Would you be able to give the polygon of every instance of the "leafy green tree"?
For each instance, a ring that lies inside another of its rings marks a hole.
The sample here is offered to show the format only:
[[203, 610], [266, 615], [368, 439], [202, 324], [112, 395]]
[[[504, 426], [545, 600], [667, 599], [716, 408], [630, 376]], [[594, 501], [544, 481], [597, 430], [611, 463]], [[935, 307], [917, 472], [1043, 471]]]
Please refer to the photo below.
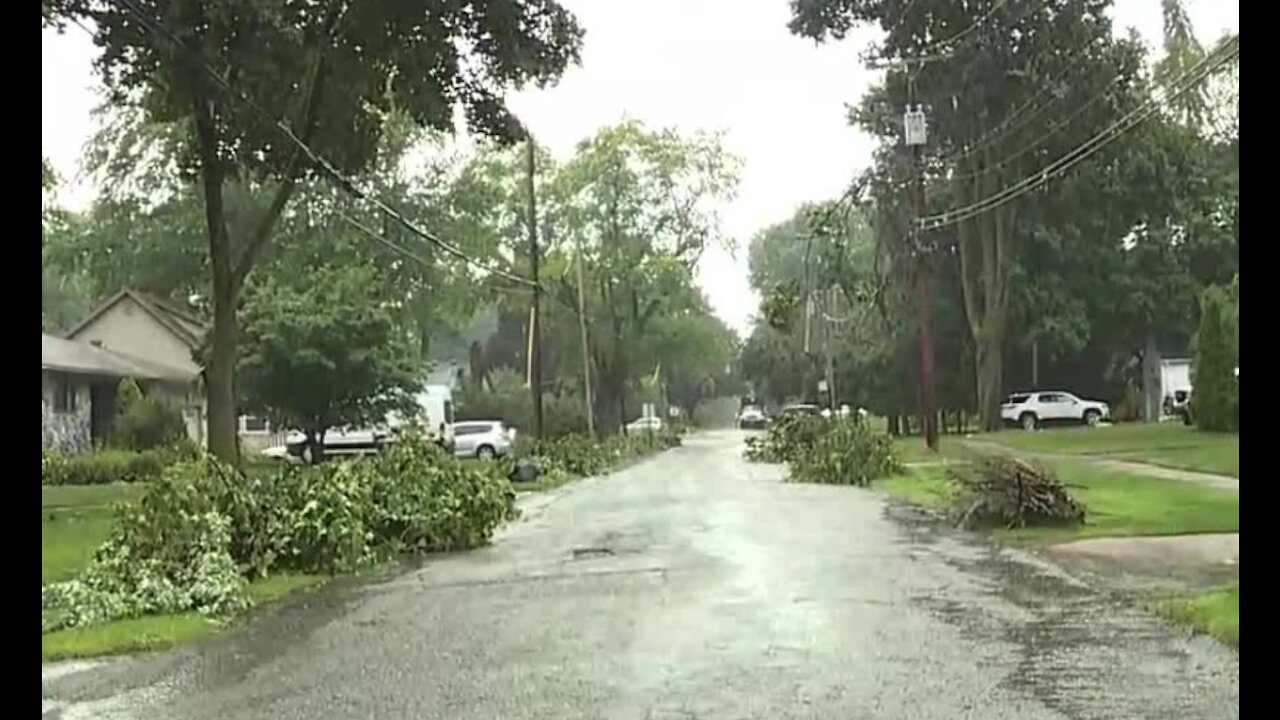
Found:
[[[431, 0], [403, 3], [320, 4], [262, 0], [235, 0], [211, 6], [196, 0], [68, 1], [42, 4], [42, 24], [68, 16], [91, 19], [97, 44], [103, 51], [98, 64], [116, 103], [140, 106], [152, 121], [175, 124], [182, 136], [181, 171], [199, 181], [206, 224], [213, 323], [206, 369], [210, 450], [225, 460], [237, 457], [235, 367], [239, 332], [236, 311], [246, 281], [301, 181], [318, 171], [310, 159], [236, 94], [245, 94], [271, 117], [287, 120], [295, 134], [341, 171], [356, 175], [372, 164], [384, 122], [393, 109], [401, 109], [419, 125], [450, 129], [455, 107], [461, 106], [469, 124], [485, 133], [511, 140], [521, 132], [500, 99], [507, 86], [554, 80], [577, 55], [582, 33], [572, 16], [552, 0], [448, 3]], [[228, 223], [225, 190], [235, 181], [270, 195], [258, 217], [241, 229]], [[228, 93], [213, 78], [214, 74], [234, 86]]]
[[734, 332], [704, 306], [661, 318], [654, 322], [653, 333], [656, 337], [654, 351], [660, 364], [659, 376], [666, 389], [666, 400], [684, 410], [686, 417], [692, 418], [700, 404], [706, 399], [734, 391], [731, 366], [738, 353], [738, 341]]
[[[877, 52], [888, 59], [943, 55], [946, 59], [895, 66], [887, 75], [883, 88], [868, 95], [854, 113], [855, 122], [893, 146], [900, 141], [902, 112], [909, 101], [929, 104], [930, 143], [929, 176], [946, 189], [933, 195], [948, 199], [954, 208], [972, 205], [1017, 182], [1088, 138], [1135, 101], [1126, 91], [1140, 68], [1137, 46], [1112, 39], [1109, 24], [1094, 0], [1059, 0], [1037, 3], [956, 3], [945, 0], [920, 0], [908, 6], [896, 0], [797, 0], [791, 30], [814, 39], [843, 36], [855, 23], [878, 23], [887, 33]], [[1040, 199], [1031, 195], [946, 224], [932, 240], [956, 244], [966, 322], [975, 353], [978, 409], [985, 428], [998, 426], [1009, 309], [1010, 281], [1019, 244], [1019, 218]], [[901, 196], [907, 176], [905, 162], [896, 160], [888, 190]], [[1054, 112], [1023, 110], [1037, 104], [1057, 106]], [[1021, 111], [1018, 122], [1000, 123]]]
[[315, 460], [322, 458], [324, 434], [333, 427], [379, 425], [391, 411], [411, 411], [421, 384], [422, 367], [411, 336], [397, 323], [397, 315], [378, 291], [378, 272], [371, 266], [327, 266], [310, 270], [288, 282], [273, 276], [255, 283], [245, 295], [243, 351], [239, 364], [241, 389], [248, 408], [267, 415], [276, 425], [305, 431]]

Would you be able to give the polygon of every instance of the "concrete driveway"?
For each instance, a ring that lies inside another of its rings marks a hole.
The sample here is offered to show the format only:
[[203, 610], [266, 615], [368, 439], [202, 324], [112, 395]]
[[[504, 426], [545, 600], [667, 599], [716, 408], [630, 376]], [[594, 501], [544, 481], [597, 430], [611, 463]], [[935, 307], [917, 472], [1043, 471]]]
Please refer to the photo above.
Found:
[[1206, 638], [1191, 638], [1142, 612], [1098, 593], [1025, 554], [995, 549], [979, 539], [938, 526], [863, 489], [781, 484], [782, 468], [744, 463], [741, 431], [695, 435], [682, 447], [608, 477], [586, 480], [529, 501], [526, 514], [483, 551], [431, 558], [376, 579], [345, 580], [275, 608], [219, 639], [181, 651], [96, 665], [46, 668], [41, 691], [46, 718], [292, 719], [303, 718], [523, 719], [528, 718], [710, 719], [1005, 718], [1233, 718], [1239, 716], [1239, 663], [1236, 654]]

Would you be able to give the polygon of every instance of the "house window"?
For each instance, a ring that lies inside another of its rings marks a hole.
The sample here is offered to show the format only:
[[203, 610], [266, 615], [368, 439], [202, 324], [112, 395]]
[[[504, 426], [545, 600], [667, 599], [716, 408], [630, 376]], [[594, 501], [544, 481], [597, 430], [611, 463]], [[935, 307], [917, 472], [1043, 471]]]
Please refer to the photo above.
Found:
[[246, 433], [268, 433], [268, 424], [266, 418], [252, 415], [247, 415], [242, 417], [242, 431]]
[[60, 378], [55, 382], [54, 393], [54, 411], [61, 413], [74, 413], [76, 410], [76, 386], [67, 378]]

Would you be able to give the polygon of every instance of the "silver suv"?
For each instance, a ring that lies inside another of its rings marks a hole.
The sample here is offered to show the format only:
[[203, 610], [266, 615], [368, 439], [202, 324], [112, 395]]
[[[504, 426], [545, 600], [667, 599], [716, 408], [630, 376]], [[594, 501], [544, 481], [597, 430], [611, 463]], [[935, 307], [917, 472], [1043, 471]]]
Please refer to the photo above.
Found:
[[507, 428], [502, 421], [464, 421], [453, 424], [454, 446], [455, 457], [468, 458], [491, 459], [509, 454], [515, 438], [515, 429]]

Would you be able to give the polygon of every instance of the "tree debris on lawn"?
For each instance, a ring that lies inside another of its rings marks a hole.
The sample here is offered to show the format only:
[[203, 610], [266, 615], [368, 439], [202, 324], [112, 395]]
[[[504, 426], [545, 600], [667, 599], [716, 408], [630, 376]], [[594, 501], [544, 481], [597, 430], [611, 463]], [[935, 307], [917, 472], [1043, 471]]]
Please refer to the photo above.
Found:
[[981, 459], [970, 468], [949, 470], [950, 474], [963, 488], [958, 505], [959, 515], [957, 525], [966, 528], [1000, 526], [1008, 527], [1073, 525], [1083, 523], [1086, 513], [1085, 507], [1071, 496], [1067, 488], [1049, 468], [1015, 457], [990, 457]]

